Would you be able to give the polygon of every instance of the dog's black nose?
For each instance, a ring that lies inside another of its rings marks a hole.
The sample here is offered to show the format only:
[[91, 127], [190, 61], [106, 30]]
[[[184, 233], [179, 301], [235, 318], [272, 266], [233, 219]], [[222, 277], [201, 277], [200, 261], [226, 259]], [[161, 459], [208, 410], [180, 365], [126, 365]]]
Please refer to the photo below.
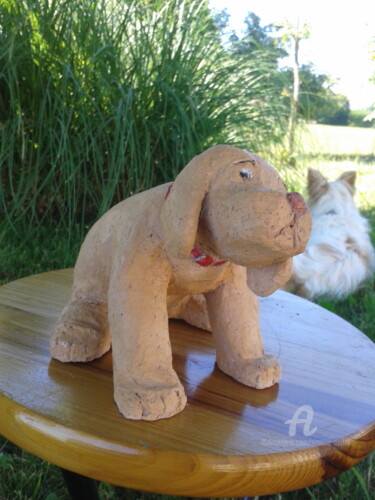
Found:
[[287, 198], [294, 212], [301, 212], [306, 210], [307, 208], [306, 204], [303, 198], [299, 193], [295, 192], [292, 192], [287, 194]]

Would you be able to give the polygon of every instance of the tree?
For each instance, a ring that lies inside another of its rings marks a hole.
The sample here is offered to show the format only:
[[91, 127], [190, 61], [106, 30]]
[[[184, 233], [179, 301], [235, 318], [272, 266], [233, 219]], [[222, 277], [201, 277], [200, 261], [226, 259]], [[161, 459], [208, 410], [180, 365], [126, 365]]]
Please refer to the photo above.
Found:
[[279, 27], [272, 25], [261, 26], [260, 18], [253, 12], [249, 12], [244, 21], [246, 28], [244, 36], [241, 39], [234, 33], [231, 38], [232, 45], [231, 48], [232, 52], [236, 54], [248, 55], [249, 56], [260, 51], [267, 54], [269, 58], [273, 60], [276, 69], [278, 65], [278, 59], [285, 57], [287, 53], [281, 46], [279, 39], [275, 36], [279, 28]]
[[[263, 26], [260, 19], [256, 14], [249, 12], [245, 19], [246, 31], [241, 39], [233, 32], [227, 48], [232, 60], [236, 63], [237, 68], [236, 73], [247, 73], [252, 78], [252, 88], [246, 89], [249, 93], [251, 113], [244, 117], [245, 122], [251, 121], [257, 133], [252, 137], [248, 136], [240, 123], [238, 125], [240, 135], [246, 138], [247, 143], [254, 141], [265, 144], [264, 137], [268, 143], [281, 143], [285, 137], [287, 122], [287, 110], [284, 103], [280, 97], [283, 88], [282, 77], [278, 65], [279, 59], [284, 57], [288, 54], [281, 46], [280, 39], [276, 36], [278, 28], [272, 25]], [[268, 131], [263, 127], [261, 117], [268, 115]], [[244, 90], [247, 84], [243, 83]]]
[[[375, 101], [372, 105], [370, 113], [364, 118], [365, 122], [371, 122], [375, 125]], [[371, 42], [370, 47], [370, 55], [372, 60], [375, 64], [375, 37], [374, 37]], [[370, 79], [370, 80], [375, 86], [375, 70], [373, 74], [373, 75]]]
[[[297, 111], [297, 115], [306, 121], [312, 121], [318, 123], [348, 125], [349, 107], [349, 103], [347, 97], [333, 93], [332, 88], [334, 82], [328, 75], [317, 73], [313, 64], [302, 65], [299, 70], [300, 85]], [[286, 89], [283, 94], [290, 96], [292, 92], [293, 84], [293, 71], [290, 67], [282, 70], [285, 80]]]
[[219, 11], [214, 10], [211, 14], [213, 20], [220, 35], [222, 36], [226, 33], [225, 32], [228, 27], [230, 14], [228, 12], [226, 8]]
[[349, 122], [350, 106], [349, 101], [346, 96], [340, 94], [336, 94], [329, 90], [331, 94], [326, 101], [325, 105], [322, 109], [320, 115], [316, 121], [323, 124], [348, 126]]
[[281, 41], [287, 46], [291, 48], [293, 57], [293, 90], [290, 102], [290, 111], [288, 129], [288, 150], [290, 158], [292, 158], [294, 152], [295, 132], [297, 120], [297, 116], [300, 84], [299, 69], [299, 54], [300, 42], [305, 39], [309, 38], [310, 34], [310, 29], [309, 25], [305, 23], [300, 27], [299, 20], [296, 27], [288, 21], [287, 21], [279, 25], [279, 27], [282, 31]]

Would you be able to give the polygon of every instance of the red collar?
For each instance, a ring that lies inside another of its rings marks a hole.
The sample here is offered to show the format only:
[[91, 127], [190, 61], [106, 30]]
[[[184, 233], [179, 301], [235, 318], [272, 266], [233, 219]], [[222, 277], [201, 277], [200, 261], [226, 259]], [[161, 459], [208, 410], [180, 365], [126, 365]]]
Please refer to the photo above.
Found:
[[[195, 244], [190, 254], [190, 256], [194, 262], [201, 266], [207, 267], [210, 266], [219, 266], [227, 262], [225, 261], [227, 260], [214, 260], [213, 257], [200, 251], [196, 244]], [[166, 200], [170, 193], [173, 183], [171, 183], [168, 187], [164, 199], [165, 197]]]
[[190, 254], [190, 256], [194, 261], [196, 263], [200, 265], [205, 267], [210, 266], [219, 266], [227, 262], [225, 261], [227, 260], [214, 260], [213, 257], [207, 254], [201, 252], [198, 248], [196, 244], [195, 244]]

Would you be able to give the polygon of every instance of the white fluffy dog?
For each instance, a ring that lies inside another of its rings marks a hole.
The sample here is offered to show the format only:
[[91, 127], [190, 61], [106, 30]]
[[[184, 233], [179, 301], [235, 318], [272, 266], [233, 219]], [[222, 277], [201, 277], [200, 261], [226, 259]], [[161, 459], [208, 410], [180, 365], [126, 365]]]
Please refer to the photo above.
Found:
[[293, 265], [292, 278], [289, 284], [293, 292], [310, 299], [322, 296], [343, 299], [357, 288], [361, 283], [372, 275], [375, 265], [375, 254], [369, 236], [369, 223], [360, 213], [353, 200], [355, 189], [356, 172], [352, 171], [344, 172], [335, 182], [328, 182], [318, 170], [308, 169], [308, 184], [309, 206], [313, 221], [311, 236], [306, 249], [303, 253], [293, 258]]

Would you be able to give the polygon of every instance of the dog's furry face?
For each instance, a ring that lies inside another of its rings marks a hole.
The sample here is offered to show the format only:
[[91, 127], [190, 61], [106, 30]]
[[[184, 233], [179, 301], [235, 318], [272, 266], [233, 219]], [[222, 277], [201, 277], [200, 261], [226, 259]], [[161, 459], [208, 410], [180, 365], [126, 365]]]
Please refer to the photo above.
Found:
[[266, 162], [256, 155], [243, 151], [243, 158], [237, 159], [229, 165], [225, 165], [213, 175], [208, 192], [205, 198], [201, 215], [200, 228], [207, 237], [207, 244], [213, 252], [233, 262], [247, 267], [257, 265], [261, 262], [266, 266], [284, 260], [303, 251], [307, 243], [311, 227], [310, 214], [301, 196], [296, 193], [288, 194], [278, 173]]
[[309, 198], [308, 203], [310, 209], [315, 215], [319, 215], [331, 212], [342, 214], [348, 211], [352, 211], [354, 205], [354, 200], [356, 175], [356, 171], [348, 171], [343, 173], [336, 181], [328, 182], [321, 173], [313, 169], [309, 169], [308, 174], [308, 181], [307, 186]]
[[309, 169], [307, 186], [309, 195], [308, 203], [313, 219], [313, 224], [311, 236], [306, 251], [302, 254], [293, 259], [293, 266], [291, 288], [297, 293], [310, 299], [324, 295], [332, 297], [344, 298], [353, 291], [366, 279], [370, 277], [374, 269], [375, 261], [375, 254], [369, 236], [369, 226], [367, 221], [360, 213], [354, 201], [356, 173], [352, 171], [344, 172], [336, 181], [328, 182], [321, 173], [313, 169]]

